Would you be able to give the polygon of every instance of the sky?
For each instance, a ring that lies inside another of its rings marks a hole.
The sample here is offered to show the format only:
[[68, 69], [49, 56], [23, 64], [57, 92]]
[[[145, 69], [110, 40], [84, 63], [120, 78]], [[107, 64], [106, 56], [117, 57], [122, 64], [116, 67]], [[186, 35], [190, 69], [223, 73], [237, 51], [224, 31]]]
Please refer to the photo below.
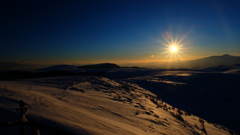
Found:
[[[48, 1], [36, 0], [30, 1], [5, 2], [0, 3], [1, 16], [0, 27], [0, 44], [1, 48], [0, 61], [14, 61], [36, 63], [42, 64], [46, 63], [59, 64], [89, 64], [107, 62], [118, 63], [142, 63], [160, 61], [196, 59], [216, 55], [230, 54], [231, 55], [240, 56], [240, 0], [191, 0], [187, 1], [181, 0], [78, 0], [64, 1], [60, 0], [56, 1]], [[178, 51], [174, 53], [168, 50], [172, 43], [178, 47]]]

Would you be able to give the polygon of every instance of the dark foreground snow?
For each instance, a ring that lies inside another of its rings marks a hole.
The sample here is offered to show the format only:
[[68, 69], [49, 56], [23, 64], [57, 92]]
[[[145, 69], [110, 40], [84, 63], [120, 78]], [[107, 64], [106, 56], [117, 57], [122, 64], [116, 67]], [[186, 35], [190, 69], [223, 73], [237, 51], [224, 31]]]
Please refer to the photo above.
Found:
[[[26, 102], [26, 106], [30, 109], [27, 118], [31, 118], [64, 130], [74, 134], [109, 135], [157, 135], [161, 134], [170, 135], [180, 135], [205, 134], [203, 124], [208, 135], [226, 135], [230, 134], [228, 129], [220, 125], [211, 123], [206, 120], [201, 120], [198, 116], [192, 115], [187, 115], [186, 109], [192, 108], [191, 104], [185, 104], [185, 99], [179, 100], [186, 95], [188, 99], [192, 95], [193, 104], [195, 104], [194, 98], [199, 99], [196, 93], [202, 96], [201, 91], [197, 92], [200, 87], [187, 94], [183, 91], [177, 91], [177, 85], [181, 88], [186, 88], [188, 93], [189, 81], [181, 81], [174, 78], [164, 78], [165, 73], [158, 74], [155, 70], [149, 75], [149, 71], [143, 72], [139, 75], [128, 78], [115, 80], [109, 79], [105, 77], [88, 76], [60, 77], [55, 77], [32, 79], [27, 79], [7, 81], [0, 81], [0, 121], [18, 120], [18, 114], [15, 113], [15, 109], [18, 108], [18, 101], [22, 99]], [[203, 99], [207, 99], [204, 104], [208, 104], [212, 105], [211, 95], [217, 96], [214, 100], [223, 95], [212, 91]], [[12, 134], [16, 134], [18, 127], [14, 128], [0, 128], [0, 133]], [[201, 110], [196, 106], [196, 112], [199, 111], [201, 116], [206, 110]], [[182, 74], [182, 79], [189, 77], [187, 74]], [[172, 104], [179, 106], [182, 110], [175, 108]], [[199, 82], [194, 89], [201, 85]], [[167, 92], [167, 89], [171, 90], [170, 88], [175, 89]], [[112, 76], [109, 72], [107, 75]], [[162, 91], [163, 97], [160, 96]], [[197, 105], [201, 106], [197, 101]], [[238, 116], [230, 116], [232, 118]], [[111, 72], [116, 75], [116, 72]], [[137, 72], [135, 71], [127, 71], [130, 72]], [[225, 118], [228, 116], [221, 116]], [[222, 104], [227, 101], [223, 101]], [[164, 101], [163, 103], [160, 98]], [[227, 102], [226, 104], [231, 104]]]

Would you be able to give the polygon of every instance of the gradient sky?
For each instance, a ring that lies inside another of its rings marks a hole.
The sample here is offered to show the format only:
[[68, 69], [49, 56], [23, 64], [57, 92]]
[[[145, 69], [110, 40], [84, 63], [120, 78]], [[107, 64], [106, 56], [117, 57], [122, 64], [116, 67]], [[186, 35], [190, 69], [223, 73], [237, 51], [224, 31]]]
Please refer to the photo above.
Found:
[[227, 54], [240, 56], [240, 0], [191, 0], [187, 1], [181, 0], [100, 0], [92, 1], [94, 0], [45, 1], [37, 0], [25, 2], [25, 1], [2, 3], [0, 5], [1, 14], [0, 29], [0, 42], [1, 48], [0, 61], [29, 61], [35, 63], [74, 64], [80, 64], [106, 62], [123, 63], [136, 63], [169, 60], [166, 50], [166, 46], [162, 44], [166, 41], [166, 37], [181, 40], [182, 47], [179, 59], [184, 60], [200, 58], [215, 55], [220, 55]]

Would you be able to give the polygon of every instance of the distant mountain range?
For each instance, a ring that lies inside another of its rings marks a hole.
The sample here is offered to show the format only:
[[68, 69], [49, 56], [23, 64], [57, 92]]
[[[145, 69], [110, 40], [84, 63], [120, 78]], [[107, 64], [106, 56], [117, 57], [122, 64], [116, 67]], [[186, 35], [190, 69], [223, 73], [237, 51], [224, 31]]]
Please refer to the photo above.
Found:
[[0, 61], [0, 71], [3, 70], [13, 70], [19, 67], [22, 67], [27, 65], [25, 65], [20, 63], [9, 61]]
[[192, 60], [185, 61], [181, 61], [165, 62], [166, 63], [160, 62], [154, 62], [148, 63], [145, 65], [146, 67], [155, 68], [190, 68], [204, 68], [220, 66], [230, 66], [240, 64], [240, 57], [238, 56], [234, 56], [227, 54], [225, 54], [221, 56], [212, 56], [204, 58]]
[[221, 56], [212, 56], [205, 58], [194, 60], [192, 60], [185, 62], [189, 64], [189, 66], [194, 67], [198, 67], [202, 68], [211, 67], [217, 66], [230, 65], [240, 64], [240, 57], [238, 56], [234, 56], [227, 54], [225, 54]]
[[0, 61], [0, 71], [4, 71], [9, 70], [7, 71], [12, 70], [26, 70], [24, 71], [29, 70], [34, 70], [39, 68], [43, 66], [39, 65], [33, 64], [31, 62], [27, 62], [21, 61], [23, 62], [9, 61]]
[[86, 69], [96, 69], [111, 68], [119, 68], [121, 67], [117, 65], [112, 63], [101, 63], [99, 64], [88, 65], [80, 66], [77, 68]]
[[[151, 68], [204, 68], [220, 66], [227, 65], [235, 65], [240, 64], [240, 57], [238, 56], [234, 56], [227, 54], [225, 54], [221, 56], [212, 56], [200, 59], [186, 61], [182, 61], [166, 62], [165, 63], [161, 62], [157, 62], [145, 63], [146, 64], [140, 63], [135, 63], [135, 65], [130, 65], [133, 66], [137, 66]], [[30, 69], [34, 67], [36, 67], [36, 65], [32, 65], [24, 63], [16, 62], [4, 61], [0, 61], [0, 71], [7, 70], [13, 70], [26, 69]], [[80, 69], [93, 69], [112, 68], [119, 68], [121, 67], [117, 65], [112, 63], [102, 63], [98, 64], [91, 65], [77, 66], [79, 67], [68, 65], [67, 68], [73, 69], [71, 68]], [[48, 70], [57, 69], [59, 70], [63, 68], [66, 69], [66, 65], [65, 66], [61, 65], [57, 65], [59, 66], [55, 66], [47, 68], [46, 69]]]

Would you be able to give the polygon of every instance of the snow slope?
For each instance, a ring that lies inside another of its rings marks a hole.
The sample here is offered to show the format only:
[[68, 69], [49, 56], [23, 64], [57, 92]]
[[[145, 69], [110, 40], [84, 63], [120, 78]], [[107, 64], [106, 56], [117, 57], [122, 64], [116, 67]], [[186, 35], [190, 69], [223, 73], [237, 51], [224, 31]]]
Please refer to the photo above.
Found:
[[[199, 120], [199, 117], [193, 115], [189, 116], [184, 112], [158, 99], [156, 95], [136, 84], [127, 82], [122, 80], [112, 80], [104, 77], [88, 76], [76, 76], [72, 77], [66, 76], [64, 77], [55, 77], [32, 79], [27, 79], [7, 81], [0, 81], [0, 121], [9, 121], [18, 119], [18, 114], [15, 113], [15, 109], [18, 108], [18, 103], [21, 99], [27, 104], [26, 107], [30, 108], [27, 118], [31, 118], [64, 130], [72, 134], [91, 135], [194, 135], [202, 134], [215, 135], [230, 135], [229, 130], [226, 128], [217, 124], [209, 123], [205, 120]], [[13, 128], [0, 128], [0, 134], [16, 134], [17, 130], [12, 130]]]

